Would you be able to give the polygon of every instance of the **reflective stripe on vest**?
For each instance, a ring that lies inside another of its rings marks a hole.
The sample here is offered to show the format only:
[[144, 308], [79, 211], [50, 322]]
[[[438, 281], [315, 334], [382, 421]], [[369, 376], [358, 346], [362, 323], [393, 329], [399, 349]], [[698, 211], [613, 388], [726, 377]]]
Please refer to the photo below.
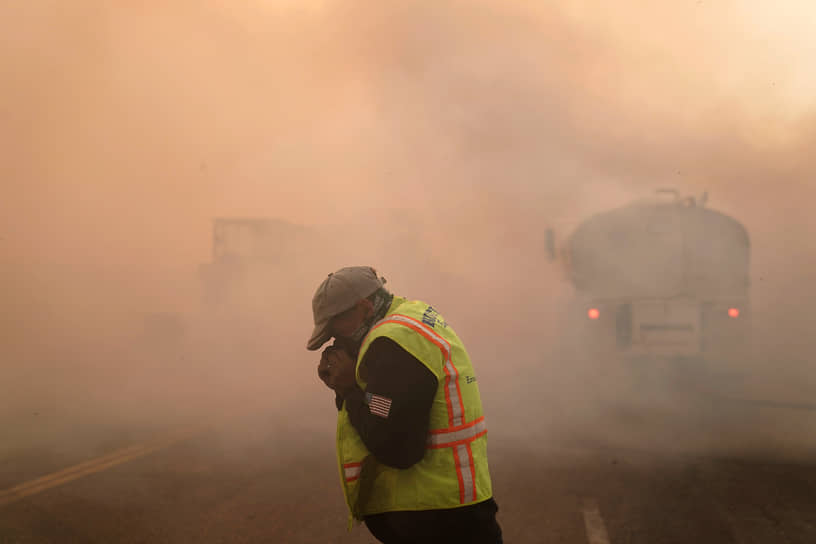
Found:
[[351, 482], [356, 480], [359, 478], [362, 471], [362, 463], [358, 462], [353, 463], [343, 464], [344, 477], [346, 482]]
[[469, 443], [483, 435], [487, 432], [486, 424], [483, 416], [476, 420], [461, 426], [451, 428], [435, 430], [430, 431], [427, 440], [427, 448], [432, 449], [458, 446]]
[[443, 355], [445, 376], [445, 393], [448, 409], [449, 427], [464, 424], [464, 406], [459, 388], [458, 373], [451, 360], [451, 348], [448, 342], [434, 331], [416, 319], [399, 314], [392, 314], [379, 323], [375, 327], [388, 323], [394, 323], [406, 326], [420, 334], [439, 347]]
[[475, 467], [470, 443], [487, 433], [487, 428], [483, 416], [472, 422], [465, 422], [464, 405], [458, 381], [458, 371], [452, 362], [450, 343], [423, 323], [411, 317], [400, 314], [391, 314], [375, 325], [372, 330], [388, 323], [399, 324], [410, 328], [440, 348], [443, 356], [445, 377], [444, 389], [448, 413], [448, 427], [429, 431], [426, 448], [431, 449], [451, 448], [455, 463], [459, 485], [461, 503], [465, 504], [477, 500]]

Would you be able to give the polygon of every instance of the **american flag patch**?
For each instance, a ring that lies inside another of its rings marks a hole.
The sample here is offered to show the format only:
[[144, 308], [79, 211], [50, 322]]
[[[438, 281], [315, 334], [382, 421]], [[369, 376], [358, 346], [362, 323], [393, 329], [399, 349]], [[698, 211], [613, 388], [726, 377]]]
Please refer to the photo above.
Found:
[[389, 416], [392, 400], [382, 396], [370, 393], [366, 393], [366, 401], [369, 406], [369, 412], [382, 418], [386, 418]]

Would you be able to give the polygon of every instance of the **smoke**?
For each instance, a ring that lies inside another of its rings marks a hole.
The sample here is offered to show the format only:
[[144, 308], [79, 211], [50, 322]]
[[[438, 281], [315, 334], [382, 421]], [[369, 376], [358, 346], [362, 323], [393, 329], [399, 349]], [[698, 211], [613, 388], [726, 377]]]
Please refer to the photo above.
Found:
[[[754, 386], [760, 396], [802, 397], [812, 393], [810, 310], [816, 301], [810, 281], [816, 271], [810, 239], [816, 227], [808, 208], [816, 194], [811, 175], [816, 81], [807, 67], [816, 43], [809, 32], [812, 10], [802, 1], [770, 12], [764, 2], [617, 3], [614, 11], [571, 0], [537, 6], [522, 2], [377, 3], [319, 2], [173, 2], [139, 7], [84, 0], [69, 5], [41, 0], [0, 7], [0, 180], [0, 290], [5, 309], [1, 331], [7, 421], [15, 421], [45, 405], [63, 412], [77, 394], [87, 399], [73, 416], [160, 422], [218, 410], [240, 398], [266, 399], [267, 409], [281, 411], [297, 397], [322, 398], [304, 343], [310, 328], [309, 297], [327, 272], [348, 264], [374, 264], [396, 292], [434, 302], [465, 340], [476, 364], [489, 413], [508, 428], [518, 392], [559, 401], [539, 423], [547, 431], [593, 417], [580, 374], [561, 347], [559, 321], [572, 293], [558, 267], [545, 260], [544, 229], [552, 226], [561, 240], [585, 217], [668, 186], [696, 196], [708, 190], [711, 205], [743, 221], [752, 237], [754, 322], [758, 358], [747, 366], [765, 378], [773, 365], [780, 384]], [[210, 261], [212, 217], [274, 217], [315, 230], [315, 239], [269, 272], [269, 284], [247, 283], [253, 308], [215, 315], [203, 306], [198, 265]], [[330, 412], [310, 415], [320, 429]]]

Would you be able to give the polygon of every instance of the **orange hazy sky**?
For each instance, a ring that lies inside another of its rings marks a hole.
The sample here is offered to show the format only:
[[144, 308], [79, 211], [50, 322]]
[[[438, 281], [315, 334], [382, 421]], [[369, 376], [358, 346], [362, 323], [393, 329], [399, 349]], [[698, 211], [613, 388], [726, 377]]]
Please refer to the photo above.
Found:
[[805, 191], [816, 93], [814, 6], [801, 0], [772, 5], [762, 1], [616, 2], [614, 9], [600, 3], [568, 0], [533, 7], [524, 2], [380, 3], [254, 1], [245, 3], [172, 1], [154, 4], [40, 0], [0, 6], [0, 72], [2, 79], [0, 242], [5, 261], [42, 262], [93, 261], [194, 263], [208, 258], [208, 219], [218, 215], [274, 216], [301, 223], [349, 222], [394, 206], [413, 210], [427, 222], [464, 221], [472, 212], [489, 218], [494, 205], [560, 222], [668, 183], [690, 192], [712, 191], [714, 201], [733, 209], [744, 204], [737, 195], [751, 190], [760, 201], [765, 188]]

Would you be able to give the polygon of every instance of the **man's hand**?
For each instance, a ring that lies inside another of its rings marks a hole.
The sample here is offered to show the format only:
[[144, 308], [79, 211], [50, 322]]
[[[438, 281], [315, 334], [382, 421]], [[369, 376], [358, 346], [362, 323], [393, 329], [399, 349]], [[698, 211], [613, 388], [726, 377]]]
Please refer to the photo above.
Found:
[[333, 346], [328, 346], [330, 347], [325, 348], [321, 355], [321, 359], [318, 365], [318, 375], [321, 380], [325, 383], [327, 387], [332, 388], [330, 381], [330, 368], [331, 364], [329, 361], [329, 356], [330, 352], [337, 349]]
[[346, 351], [333, 346], [330, 346], [324, 350], [321, 356], [321, 360], [318, 366], [318, 376], [329, 388], [334, 390], [342, 396], [349, 390], [356, 386], [355, 371], [356, 362]]

